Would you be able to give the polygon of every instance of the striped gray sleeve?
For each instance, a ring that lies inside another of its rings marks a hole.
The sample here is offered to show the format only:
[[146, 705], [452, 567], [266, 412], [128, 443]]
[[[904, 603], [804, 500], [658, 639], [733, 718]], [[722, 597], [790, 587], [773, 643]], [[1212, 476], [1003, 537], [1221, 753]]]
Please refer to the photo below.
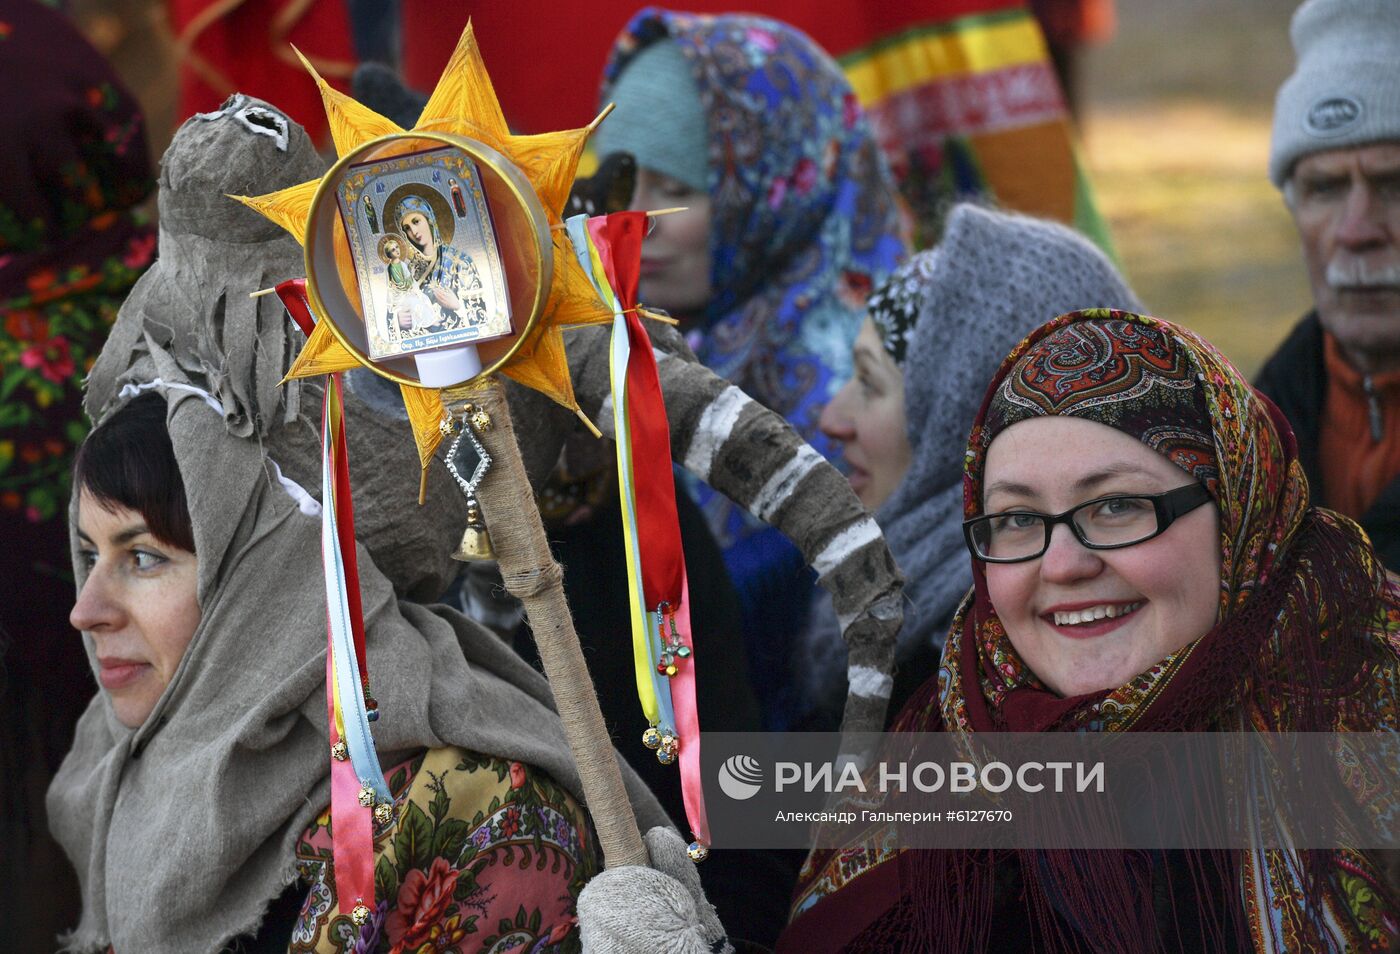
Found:
[[[877, 732], [882, 729], [892, 686], [895, 639], [902, 620], [902, 581], [876, 522], [858, 501], [845, 478], [797, 435], [786, 421], [704, 367], [667, 357], [658, 366], [671, 424], [673, 457], [711, 486], [789, 536], [818, 574], [819, 581], [830, 593], [848, 646], [850, 685], [843, 721], [843, 732]], [[852, 752], [861, 759], [869, 753]]]
[[[859, 503], [845, 478], [776, 414], [694, 360], [673, 328], [648, 329], [659, 346], [654, 348], [670, 428], [672, 457], [709, 485], [784, 533], [818, 572], [820, 584], [830, 593], [848, 647], [850, 686], [843, 721], [843, 732], [876, 733], [882, 731], [892, 683], [895, 638], [902, 620], [902, 580], [876, 523]], [[608, 330], [601, 326], [573, 331], [568, 340], [569, 362], [579, 403], [604, 433], [611, 436], [613, 427], [608, 366]], [[540, 437], [539, 455], [557, 454], [557, 446]], [[867, 753], [857, 744], [842, 749], [861, 761]], [[541, 430], [553, 428], [541, 418]]]

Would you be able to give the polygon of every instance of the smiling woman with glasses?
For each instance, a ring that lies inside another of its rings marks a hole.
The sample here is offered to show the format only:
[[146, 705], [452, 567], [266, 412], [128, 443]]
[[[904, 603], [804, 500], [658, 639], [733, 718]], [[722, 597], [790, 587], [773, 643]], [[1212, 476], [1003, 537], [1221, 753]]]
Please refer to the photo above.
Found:
[[[1215, 349], [1188, 331], [1153, 318], [1101, 309], [1067, 314], [1032, 332], [1001, 365], [973, 423], [965, 457], [963, 533], [972, 558], [973, 585], [948, 632], [939, 675], [919, 690], [894, 723], [896, 732], [1393, 731], [1400, 727], [1400, 602], [1365, 535], [1348, 519], [1311, 505], [1292, 434], [1272, 404], [1257, 394]], [[813, 852], [800, 882], [795, 917], [779, 943], [778, 953], [829, 951], [1236, 951], [1385, 949], [1396, 940], [1397, 902], [1376, 858], [1364, 851], [994, 851], [903, 852], [871, 847], [868, 835], [851, 849]], [[1258, 845], [1279, 844], [1276, 819], [1260, 817]]]

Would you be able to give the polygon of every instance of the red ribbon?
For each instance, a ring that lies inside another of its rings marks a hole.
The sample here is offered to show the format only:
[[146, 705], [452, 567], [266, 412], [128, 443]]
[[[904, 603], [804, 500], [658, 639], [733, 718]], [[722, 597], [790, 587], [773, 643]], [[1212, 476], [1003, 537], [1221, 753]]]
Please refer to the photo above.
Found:
[[316, 321], [306, 294], [306, 280], [302, 278], [285, 281], [275, 286], [276, 293], [300, 329], [309, 337], [314, 329]]
[[681, 602], [685, 569], [678, 522], [668, 423], [651, 341], [636, 310], [641, 248], [647, 229], [645, 212], [633, 211], [588, 219], [588, 227], [625, 317], [631, 354], [626, 371], [629, 428], [633, 455], [633, 482], [637, 511], [638, 537], [645, 543], [642, 571], [646, 610], [653, 612], [664, 603], [674, 610]]
[[692, 648], [692, 654], [668, 681], [681, 744], [679, 755], [682, 791], [688, 822], [697, 841], [708, 846], [709, 834], [701, 777], [699, 723], [695, 695], [695, 650], [692, 633], [684, 557], [679, 529], [667, 415], [651, 340], [636, 309], [641, 247], [647, 231], [646, 213], [633, 211], [588, 219], [588, 228], [627, 324], [629, 357], [626, 373], [628, 418], [632, 449], [633, 483], [646, 610], [651, 613], [664, 606], [683, 643]]

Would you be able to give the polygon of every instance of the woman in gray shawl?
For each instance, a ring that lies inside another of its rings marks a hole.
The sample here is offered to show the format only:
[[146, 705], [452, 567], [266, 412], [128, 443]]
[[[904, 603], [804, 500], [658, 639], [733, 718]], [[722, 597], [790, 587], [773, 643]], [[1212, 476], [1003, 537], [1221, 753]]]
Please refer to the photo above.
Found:
[[[365, 924], [352, 923], [354, 899], [337, 898], [329, 830], [330, 766], [325, 689], [327, 624], [318, 501], [308, 492], [320, 471], [315, 407], [319, 383], [277, 387], [297, 342], [279, 304], [247, 294], [298, 274], [301, 253], [290, 237], [224, 195], [258, 193], [315, 175], [319, 162], [304, 133], [273, 107], [242, 96], [185, 124], [162, 163], [160, 259], [129, 297], [89, 379], [85, 406], [97, 425], [80, 453], [71, 516], [78, 595], [72, 615], [100, 686], [47, 797], [52, 829], [79, 874], [82, 920], [66, 939], [67, 950], [200, 954], [228, 949], [308, 952], [577, 946], [572, 901], [600, 859], [548, 684], [495, 636], [455, 611], [401, 598], [442, 592], [455, 521], [443, 510], [454, 497], [447, 477], [434, 474], [437, 508], [420, 508], [401, 489], [419, 470], [410, 435], [347, 393], [346, 403], [368, 665], [381, 714], [373, 733], [393, 801], [374, 821], [374, 901]], [[624, 767], [631, 800], [642, 829], [668, 824], [656, 802]]]
[[[903, 264], [867, 301], [868, 315], [853, 346], [855, 374], [825, 407], [820, 423], [825, 434], [841, 442], [853, 490], [876, 517], [905, 579], [906, 609], [897, 652], [898, 669], [889, 712], [898, 712], [909, 695], [934, 672], [952, 614], [971, 582], [962, 535], [962, 450], [986, 383], [1012, 345], [1050, 317], [1084, 307], [1103, 306], [1141, 312], [1141, 305], [1106, 257], [1078, 233], [1055, 223], [963, 204], [951, 209], [940, 244]], [[837, 711], [846, 687], [844, 649], [829, 613], [826, 624], [808, 629], [808, 651], [802, 654], [805, 691], [821, 712]]]

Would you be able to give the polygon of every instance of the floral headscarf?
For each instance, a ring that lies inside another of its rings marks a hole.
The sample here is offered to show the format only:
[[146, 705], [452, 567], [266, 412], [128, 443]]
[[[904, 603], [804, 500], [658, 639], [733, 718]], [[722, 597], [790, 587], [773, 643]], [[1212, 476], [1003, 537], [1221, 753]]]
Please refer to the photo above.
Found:
[[[81, 404], [81, 385], [128, 291], [155, 258], [156, 232], [139, 206], [156, 186], [141, 111], [109, 66], [62, 13], [30, 0], [0, 0], [0, 88], [6, 92], [0, 115], [0, 415], [0, 629], [12, 640], [5, 657], [7, 706], [17, 722], [18, 758], [56, 768], [93, 686], [67, 618], [72, 602], [71, 568], [63, 506], [67, 502], [73, 453], [87, 430]], [[30, 832], [36, 852], [44, 852], [39, 832]], [[13, 810], [25, 818], [23, 802]]]
[[625, 28], [606, 67], [605, 86], [612, 85], [638, 51], [659, 40], [672, 39], [692, 65], [709, 131], [709, 193], [712, 203], [712, 292], [697, 353], [702, 362], [787, 418], [809, 442], [830, 458], [838, 450], [816, 428], [820, 410], [850, 374], [850, 344], [859, 329], [865, 295], [892, 271], [904, 254], [892, 181], [855, 95], [836, 63], [804, 34], [782, 23], [750, 16], [696, 16], [649, 8], [638, 13]]
[[[983, 564], [973, 561], [974, 587], [949, 632], [936, 698], [906, 708], [897, 725], [903, 730], [999, 731], [1397, 731], [1400, 719], [1400, 602], [1362, 531], [1344, 517], [1311, 506], [1292, 434], [1274, 405], [1258, 394], [1216, 349], [1189, 331], [1153, 318], [1102, 309], [1069, 313], [1043, 326], [1011, 352], [989, 388], [968, 443], [963, 509], [968, 517], [980, 514], [987, 448], [1007, 421], [1010, 393], [1039, 406], [1032, 414], [1070, 409], [1109, 424], [1143, 440], [1144, 395], [1156, 390], [1163, 400], [1155, 423], [1206, 432], [1211, 444], [1179, 459], [1173, 445], [1156, 448], [1211, 487], [1219, 511], [1222, 555], [1219, 623], [1210, 631], [1119, 688], [1063, 699], [1042, 686], [1017, 655], [989, 600]], [[1361, 949], [1397, 931], [1395, 902], [1368, 857], [1349, 850], [1294, 854], [1260, 848], [1221, 863], [1241, 881], [1244, 926], [1259, 951]], [[1064, 861], [1044, 852], [1021, 868], [1026, 879], [1094, 880], [1098, 910], [1131, 910], [1131, 897], [1113, 895], [1131, 882], [1127, 853], [1099, 852]], [[1112, 949], [1127, 950], [1109, 916], [1076, 909], [1078, 929]], [[924, 886], [946, 877], [957, 856], [931, 852], [913, 863]], [[1201, 468], [1201, 454], [1213, 455], [1215, 467]], [[1047, 897], [1044, 886], [1027, 897]]]
[[78, 394], [86, 371], [101, 346], [125, 294], [155, 256], [155, 231], [137, 206], [153, 192], [155, 185], [140, 108], [106, 63], [58, 13], [38, 3], [0, 2], [0, 84], [7, 92], [7, 105], [0, 117], [0, 273], [0, 364], [8, 375], [0, 402], [0, 513], [40, 524], [58, 517], [66, 500], [72, 452], [83, 434]]

